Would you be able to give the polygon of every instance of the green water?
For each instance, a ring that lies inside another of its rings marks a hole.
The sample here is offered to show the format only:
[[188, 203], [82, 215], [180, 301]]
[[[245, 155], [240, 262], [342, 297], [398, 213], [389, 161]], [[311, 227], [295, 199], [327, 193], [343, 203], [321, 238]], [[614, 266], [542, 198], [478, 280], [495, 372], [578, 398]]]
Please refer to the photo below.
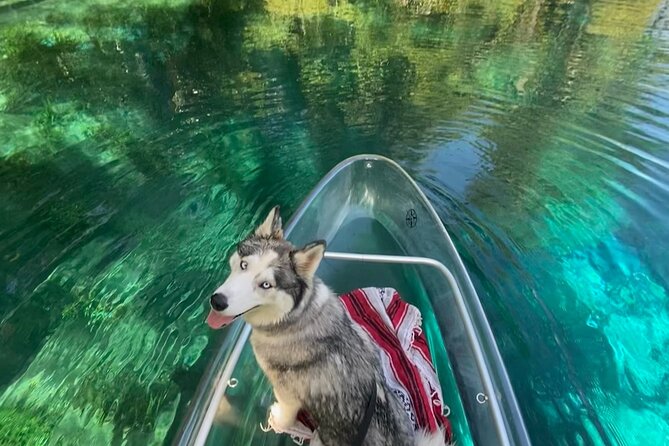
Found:
[[326, 171], [347, 155], [376, 152], [395, 158], [423, 187], [450, 231], [470, 271], [495, 334], [533, 440], [539, 445], [669, 445], [669, 115], [669, 5], [661, 0], [553, 1], [531, 0], [245, 1], [169, 0], [108, 1], [0, 0], [0, 444], [159, 444], [171, 441], [218, 338], [203, 323], [206, 297], [226, 274], [225, 253], [272, 204], [281, 204], [287, 216]]

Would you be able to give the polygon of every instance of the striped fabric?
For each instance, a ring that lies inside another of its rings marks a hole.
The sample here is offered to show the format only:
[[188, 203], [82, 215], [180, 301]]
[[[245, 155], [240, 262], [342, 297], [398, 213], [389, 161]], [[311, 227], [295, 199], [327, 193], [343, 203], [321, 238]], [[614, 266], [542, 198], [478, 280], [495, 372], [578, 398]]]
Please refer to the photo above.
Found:
[[[432, 432], [440, 428], [444, 429], [446, 443], [452, 442], [452, 430], [449, 420], [443, 415], [442, 392], [433, 364], [426, 339], [421, 329], [421, 315], [419, 310], [401, 299], [397, 291], [391, 288], [366, 288], [354, 290], [339, 297], [347, 310], [352, 321], [356, 323], [371, 337], [378, 349], [385, 377], [388, 384], [402, 402], [415, 428]], [[299, 444], [312, 437], [316, 426], [306, 413], [302, 411], [294, 428], [286, 432]]]

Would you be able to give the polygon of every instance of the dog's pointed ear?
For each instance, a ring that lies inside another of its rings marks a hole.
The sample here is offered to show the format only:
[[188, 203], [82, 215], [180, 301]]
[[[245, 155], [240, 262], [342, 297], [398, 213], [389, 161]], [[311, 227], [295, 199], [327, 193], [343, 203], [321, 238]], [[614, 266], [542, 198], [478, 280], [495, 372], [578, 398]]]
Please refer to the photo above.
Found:
[[323, 240], [319, 240], [308, 244], [302, 249], [291, 252], [291, 259], [296, 271], [299, 276], [307, 279], [311, 279], [315, 273], [324, 255], [326, 247], [326, 242]]
[[279, 206], [275, 206], [270, 212], [264, 221], [255, 231], [255, 235], [260, 237], [267, 238], [282, 239], [283, 237], [282, 220], [280, 214], [280, 210]]

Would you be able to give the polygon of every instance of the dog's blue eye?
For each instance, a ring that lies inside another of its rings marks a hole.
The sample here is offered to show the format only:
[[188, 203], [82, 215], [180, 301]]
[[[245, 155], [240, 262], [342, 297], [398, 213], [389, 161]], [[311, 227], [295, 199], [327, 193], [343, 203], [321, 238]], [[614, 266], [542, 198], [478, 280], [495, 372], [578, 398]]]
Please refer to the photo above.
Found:
[[261, 285], [261, 286], [263, 289], [267, 289], [271, 288], [271, 284], [268, 282], [263, 282]]
[[241, 261], [240, 266], [240, 267], [242, 270], [246, 270], [248, 265], [246, 261]]

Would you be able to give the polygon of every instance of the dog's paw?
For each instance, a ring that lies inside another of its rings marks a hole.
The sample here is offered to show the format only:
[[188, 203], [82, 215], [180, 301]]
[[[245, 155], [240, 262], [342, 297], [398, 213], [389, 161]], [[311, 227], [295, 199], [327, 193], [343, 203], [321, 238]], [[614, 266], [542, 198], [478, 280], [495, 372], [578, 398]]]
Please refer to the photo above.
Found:
[[274, 430], [279, 431], [285, 431], [295, 424], [298, 411], [288, 407], [286, 407], [277, 402], [275, 402], [270, 408], [269, 422]]

